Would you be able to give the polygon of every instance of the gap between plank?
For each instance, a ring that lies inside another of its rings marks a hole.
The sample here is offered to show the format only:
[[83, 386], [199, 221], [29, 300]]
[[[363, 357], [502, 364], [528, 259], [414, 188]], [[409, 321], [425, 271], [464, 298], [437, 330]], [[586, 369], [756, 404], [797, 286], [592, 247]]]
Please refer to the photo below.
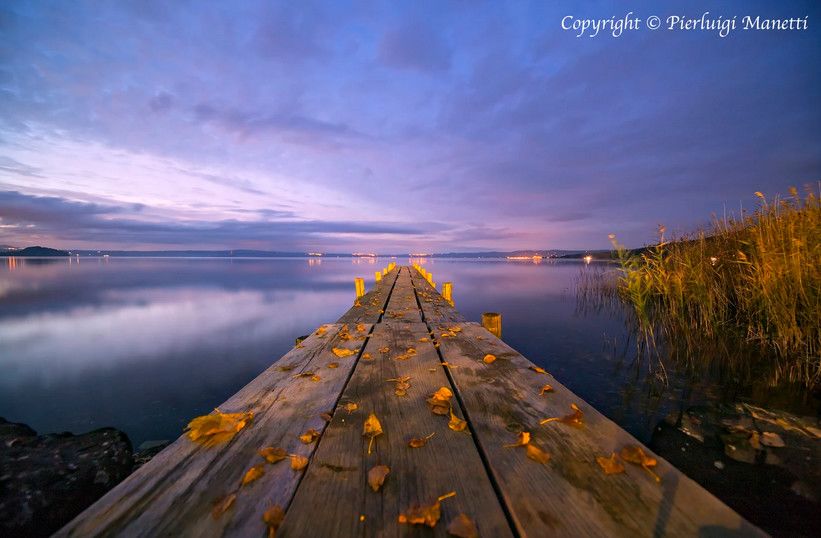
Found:
[[[442, 367], [465, 417], [476, 448], [491, 484], [496, 494], [502, 510], [508, 523], [514, 537], [519, 538], [522, 536], [506, 503], [500, 486], [496, 479], [489, 462], [487, 455], [483, 449], [473, 425], [464, 402], [448, 367], [443, 365]], [[425, 315], [414, 280], [411, 277], [411, 282], [417, 304], [421, 314], [422, 320], [425, 324], [429, 334], [435, 334]], [[441, 363], [446, 362], [439, 346], [434, 347]], [[439, 337], [434, 337], [434, 343], [438, 343]]]
[[[373, 323], [361, 346], [357, 355], [353, 366], [350, 370], [348, 375], [333, 405], [332, 412], [336, 410], [343, 395], [357, 367], [366, 346], [374, 330], [375, 326], [381, 322], [390, 299], [401, 271], [401, 266], [397, 271], [391, 284], [384, 303], [381, 309], [381, 312], [375, 323]], [[288, 510], [307, 473], [307, 467], [301, 474], [290, 498], [287, 504], [283, 509], [287, 516]], [[326, 422], [320, 435], [320, 440], [311, 455], [312, 459], [316, 452], [321, 438], [328, 426], [329, 422]]]

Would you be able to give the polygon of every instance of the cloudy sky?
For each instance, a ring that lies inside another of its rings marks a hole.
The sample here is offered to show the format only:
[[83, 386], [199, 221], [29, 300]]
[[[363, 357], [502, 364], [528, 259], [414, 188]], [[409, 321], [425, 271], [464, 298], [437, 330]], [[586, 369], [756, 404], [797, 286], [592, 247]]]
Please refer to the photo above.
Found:
[[[110, 2], [1, 2], [0, 8], [0, 244], [40, 244], [68, 248], [258, 248], [270, 250], [380, 251], [606, 247], [610, 232], [632, 247], [652, 241], [658, 224], [684, 232], [706, 222], [712, 214], [754, 206], [753, 191], [774, 193], [821, 180], [821, 4], [815, 1], [638, 3], [586, 2], [583, 9], [571, 2], [431, 1], [395, 2], [243, 2], [134, 0]], [[809, 30], [790, 32], [736, 32], [722, 39], [713, 32], [635, 31], [618, 37], [579, 38], [561, 28], [562, 17], [621, 17], [631, 10], [641, 17], [679, 14], [698, 17], [707, 9], [715, 16], [809, 17]]]

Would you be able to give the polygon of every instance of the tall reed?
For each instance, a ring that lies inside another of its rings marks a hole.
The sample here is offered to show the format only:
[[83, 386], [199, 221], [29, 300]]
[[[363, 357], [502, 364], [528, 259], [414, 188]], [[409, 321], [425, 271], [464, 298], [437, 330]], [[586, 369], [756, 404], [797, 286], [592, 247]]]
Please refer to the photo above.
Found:
[[619, 255], [621, 273], [617, 285], [618, 294], [634, 311], [641, 339], [646, 346], [655, 347], [658, 337], [687, 355], [686, 360], [694, 363], [719, 357], [738, 363], [731, 366], [753, 369], [755, 362], [765, 362], [774, 382], [786, 379], [813, 387], [821, 381], [821, 213], [818, 194], [808, 189], [803, 198], [793, 187], [789, 197], [769, 199], [757, 192], [759, 202], [754, 212], [733, 218], [714, 219], [708, 228], [671, 241], [664, 241], [664, 229], [660, 226], [660, 239], [657, 245], [636, 251], [628, 251], [610, 237]]

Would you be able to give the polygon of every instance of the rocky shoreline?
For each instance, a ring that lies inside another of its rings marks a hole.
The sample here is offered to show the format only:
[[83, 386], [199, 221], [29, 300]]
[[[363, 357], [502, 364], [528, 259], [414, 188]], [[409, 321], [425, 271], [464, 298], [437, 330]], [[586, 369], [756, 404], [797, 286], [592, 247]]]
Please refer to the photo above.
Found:
[[166, 446], [169, 442], [144, 443], [136, 453], [127, 435], [115, 428], [104, 428], [78, 435], [63, 433], [40, 435], [26, 424], [12, 423], [0, 417], [0, 535], [34, 537], [49, 536], [102, 496]]
[[749, 404], [739, 403], [732, 405], [693, 407], [668, 417], [657, 426], [649, 447], [751, 522], [774, 536], [816, 536], [821, 524], [821, 434], [817, 418], [802, 417], [779, 411], [768, 410]]

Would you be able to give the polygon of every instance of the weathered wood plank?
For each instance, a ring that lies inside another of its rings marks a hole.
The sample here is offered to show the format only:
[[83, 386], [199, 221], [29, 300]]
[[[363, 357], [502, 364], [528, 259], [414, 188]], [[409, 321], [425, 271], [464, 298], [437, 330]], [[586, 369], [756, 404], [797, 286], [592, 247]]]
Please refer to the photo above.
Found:
[[412, 283], [409, 268], [405, 267], [401, 267], [393, 290], [385, 310], [384, 320], [396, 322], [399, 321], [417, 323], [422, 321], [421, 313], [417, 303], [414, 287]]
[[[376, 325], [365, 350], [375, 358], [370, 361], [360, 360], [339, 404], [354, 402], [359, 408], [349, 414], [341, 405], [321, 439], [314, 458], [276, 536], [405, 536], [410, 535], [445, 536], [448, 523], [462, 511], [474, 519], [482, 536], [510, 537], [511, 531], [470, 434], [449, 430], [447, 416], [433, 415], [425, 400], [440, 387], [449, 385], [436, 352], [428, 337], [424, 323], [387, 322]], [[456, 491], [456, 496], [442, 502], [442, 518], [433, 530], [415, 529], [397, 522], [398, 515], [415, 503], [427, 504], [449, 491]], [[375, 439], [372, 453], [368, 455], [368, 439], [362, 436], [363, 424], [369, 413], [375, 413], [385, 432]], [[367, 471], [377, 464], [390, 466], [390, 474], [380, 490], [374, 493], [367, 483]], [[411, 385], [406, 396], [395, 396], [393, 383], [387, 380], [409, 375]], [[404, 350], [413, 344], [417, 353], [407, 360], [395, 360], [393, 350]], [[434, 435], [423, 448], [408, 447], [409, 439], [430, 435]], [[379, 348], [390, 347], [391, 353], [380, 353]], [[462, 416], [458, 404], [454, 402], [455, 414]]]
[[[382, 314], [396, 278], [399, 272], [398, 267], [383, 277], [381, 281], [375, 284], [373, 289], [360, 298], [358, 302], [360, 306], [355, 306], [338, 319], [338, 323], [346, 323], [354, 325], [360, 323], [372, 324], [377, 322]], [[352, 289], [352, 301], [354, 295]]]
[[[319, 414], [332, 410], [356, 362], [356, 355], [340, 359], [331, 352], [334, 347], [350, 349], [361, 347], [364, 342], [356, 339], [342, 340], [338, 334], [341, 324], [325, 325], [327, 332], [323, 335], [313, 334], [244, 388], [218, 408], [224, 412], [255, 412], [254, 421], [226, 444], [208, 448], [194, 443], [184, 435], [58, 532], [57, 536], [184, 536], [263, 535], [266, 528], [259, 516], [272, 504], [288, 504], [303, 473], [291, 470], [287, 460], [273, 465], [265, 465], [265, 475], [252, 483], [240, 488], [240, 481], [248, 468], [264, 462], [257, 450], [268, 446], [281, 447], [290, 452], [310, 457], [315, 445], [303, 445], [297, 437], [310, 428], [322, 431], [326, 424]], [[217, 520], [210, 515], [214, 502], [233, 492], [237, 495], [234, 505]], [[321, 378], [317, 381], [294, 375], [313, 371]], [[372, 328], [366, 325], [359, 337], [363, 337]], [[337, 368], [328, 368], [331, 363], [339, 364]], [[351, 328], [352, 337], [358, 334]]]
[[[576, 536], [650, 536], [757, 535], [764, 534], [660, 457], [655, 471], [662, 477], [659, 485], [643, 468], [627, 463], [625, 474], [605, 475], [596, 462], [596, 456], [607, 456], [628, 444], [641, 445], [638, 441], [559, 383], [552, 376], [534, 371], [531, 362], [475, 323], [460, 323], [456, 337], [441, 338], [439, 333], [453, 324], [434, 325], [444, 360], [455, 366], [450, 372], [477, 439], [519, 532], [531, 536], [561, 535]], [[531, 431], [533, 442], [550, 453], [553, 457], [546, 466], [528, 459], [522, 448], [506, 448], [521, 430]], [[539, 425], [540, 419], [569, 415], [571, 402], [577, 404], [584, 413], [584, 426], [577, 428], [557, 422]], [[540, 395], [540, 388], [549, 383], [555, 391]], [[482, 360], [487, 353], [498, 358], [489, 365]]]
[[456, 308], [443, 298], [441, 294], [434, 288], [412, 267], [410, 270], [413, 284], [419, 296], [419, 300], [426, 321], [430, 323], [446, 323], [467, 321], [464, 317]]

